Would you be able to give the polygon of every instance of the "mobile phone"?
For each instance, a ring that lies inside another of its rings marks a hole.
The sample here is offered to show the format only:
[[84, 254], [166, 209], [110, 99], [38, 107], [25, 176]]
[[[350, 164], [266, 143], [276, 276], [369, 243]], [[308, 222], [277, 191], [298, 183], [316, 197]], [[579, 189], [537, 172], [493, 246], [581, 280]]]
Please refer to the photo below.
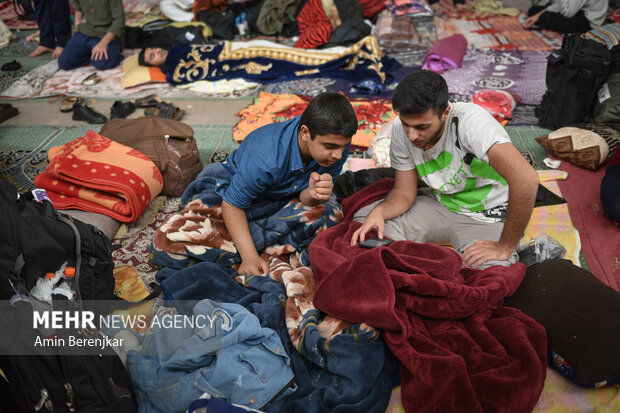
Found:
[[392, 243], [393, 242], [392, 240], [376, 238], [371, 238], [360, 242], [359, 245], [365, 248], [373, 248], [382, 246], [386, 246]]

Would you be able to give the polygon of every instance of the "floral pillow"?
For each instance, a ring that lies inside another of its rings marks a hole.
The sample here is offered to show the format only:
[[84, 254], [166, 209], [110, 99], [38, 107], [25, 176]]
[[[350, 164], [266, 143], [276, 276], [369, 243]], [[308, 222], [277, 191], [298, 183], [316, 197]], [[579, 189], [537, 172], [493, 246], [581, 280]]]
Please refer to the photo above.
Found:
[[546, 135], [542, 136], [536, 138], [537, 142], [542, 146], [550, 153], [575, 165], [592, 170], [596, 169], [607, 160], [612, 157], [620, 140], [620, 133], [613, 128], [587, 123], [582, 123], [566, 127], [561, 128]]

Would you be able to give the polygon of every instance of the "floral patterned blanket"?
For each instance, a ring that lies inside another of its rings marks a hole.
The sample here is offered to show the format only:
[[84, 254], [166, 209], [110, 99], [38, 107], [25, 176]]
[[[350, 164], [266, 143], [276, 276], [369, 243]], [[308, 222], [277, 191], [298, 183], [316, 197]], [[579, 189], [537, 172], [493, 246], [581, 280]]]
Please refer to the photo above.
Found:
[[[237, 113], [241, 119], [233, 128], [233, 138], [238, 144], [252, 131], [264, 125], [287, 120], [300, 115], [311, 101], [310, 97], [292, 94], [273, 94], [261, 92], [251, 105]], [[381, 126], [396, 117], [391, 108], [391, 101], [387, 99], [350, 99], [356, 113], [358, 121], [358, 131], [353, 137], [352, 146], [367, 148]]]
[[[153, 239], [151, 255], [153, 264], [176, 269], [181, 269], [189, 266], [191, 262], [199, 261], [214, 262], [224, 266], [235, 266], [241, 262], [239, 254], [225, 226], [222, 214], [221, 202], [214, 203], [213, 198], [206, 194], [186, 204], [183, 209], [169, 217], [157, 230]], [[312, 207], [305, 206], [297, 199], [274, 201], [261, 211], [262, 215], [254, 217], [247, 222], [258, 253], [264, 252], [269, 255], [280, 255], [298, 251], [307, 265], [307, 247], [313, 238], [319, 233], [341, 221], [343, 214], [333, 194], [328, 202]]]

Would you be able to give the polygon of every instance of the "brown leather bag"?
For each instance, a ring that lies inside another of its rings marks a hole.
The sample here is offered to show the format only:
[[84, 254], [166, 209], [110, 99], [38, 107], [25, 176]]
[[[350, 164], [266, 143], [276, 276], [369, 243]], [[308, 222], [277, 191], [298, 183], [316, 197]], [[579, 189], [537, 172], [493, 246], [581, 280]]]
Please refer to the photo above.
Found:
[[100, 132], [101, 135], [137, 150], [151, 159], [160, 170], [164, 179], [162, 194], [173, 196], [180, 196], [188, 185], [203, 168], [196, 142], [193, 136], [194, 132], [190, 126], [179, 121], [155, 117], [143, 117], [134, 119], [112, 119], [105, 123]]

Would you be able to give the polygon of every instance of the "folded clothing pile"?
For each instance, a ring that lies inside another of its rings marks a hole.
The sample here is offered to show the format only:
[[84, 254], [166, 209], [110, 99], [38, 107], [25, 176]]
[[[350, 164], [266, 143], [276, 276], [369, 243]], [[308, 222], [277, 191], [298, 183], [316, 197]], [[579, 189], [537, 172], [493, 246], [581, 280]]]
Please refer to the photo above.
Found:
[[432, 15], [422, 14], [402, 15], [380, 14], [372, 34], [377, 38], [380, 47], [383, 52], [396, 60], [404, 66], [421, 66], [423, 63], [429, 49], [437, 42], [438, 38]]
[[113, 141], [89, 130], [85, 136], [74, 140], [64, 145], [50, 148], [48, 152], [49, 166], [35, 178], [35, 185], [46, 190], [49, 197], [56, 209], [76, 209], [101, 213], [123, 222], [133, 222], [141, 216], [151, 201], [161, 192], [163, 185], [162, 175], [157, 167], [147, 156], [136, 150]]

